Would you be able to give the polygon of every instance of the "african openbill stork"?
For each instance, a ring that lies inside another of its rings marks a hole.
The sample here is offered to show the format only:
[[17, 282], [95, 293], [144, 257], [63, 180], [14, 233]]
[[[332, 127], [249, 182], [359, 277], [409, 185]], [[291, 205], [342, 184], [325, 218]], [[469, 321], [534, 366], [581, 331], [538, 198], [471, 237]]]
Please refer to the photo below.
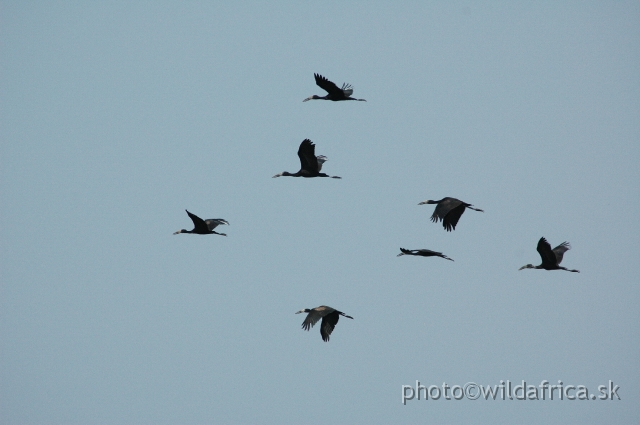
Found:
[[353, 92], [353, 89], [351, 85], [347, 83], [343, 83], [342, 88], [338, 88], [337, 85], [321, 75], [314, 73], [316, 84], [328, 93], [327, 95], [320, 97], [322, 96], [313, 95], [303, 100], [303, 102], [313, 99], [321, 99], [335, 101], [351, 100], [366, 101], [365, 99], [358, 99], [350, 97]]
[[216, 234], [224, 236], [228, 236], [226, 234], [213, 231], [218, 225], [230, 225], [227, 221], [223, 219], [210, 219], [204, 220], [197, 216], [191, 213], [187, 210], [185, 210], [193, 222], [194, 226], [194, 229], [190, 231], [184, 229], [174, 232], [174, 234], [184, 233], [201, 234], [199, 235], [212, 234]]
[[401, 253], [397, 255], [398, 257], [404, 255], [410, 255], [427, 257], [431, 257], [435, 256], [443, 258], [451, 261], [455, 261], [440, 252], [436, 252], [428, 249], [421, 249], [411, 250], [400, 248]]
[[466, 208], [481, 212], [485, 212], [483, 210], [475, 208], [470, 204], [466, 203], [455, 198], [447, 197], [437, 201], [429, 200], [421, 202], [417, 205], [430, 204], [437, 204], [431, 219], [432, 222], [436, 222], [440, 219], [443, 223], [443, 227], [448, 231], [454, 230], [461, 216], [464, 212]]
[[321, 319], [322, 319], [320, 331], [323, 341], [328, 342], [330, 338], [330, 336], [339, 320], [340, 315], [353, 320], [353, 317], [349, 316], [344, 313], [327, 306], [320, 306], [312, 309], [304, 309], [297, 312], [295, 314], [304, 313], [309, 313], [302, 324], [302, 328], [307, 331], [317, 323]]
[[272, 177], [274, 178], [282, 176], [303, 177], [309, 178], [314, 177], [329, 177], [338, 179], [342, 178], [338, 176], [330, 176], [324, 173], [320, 173], [323, 163], [327, 161], [327, 157], [322, 155], [316, 156], [315, 153], [315, 144], [308, 139], [304, 139], [301, 143], [298, 150], [298, 154], [302, 168], [297, 172], [293, 174], [286, 171], [275, 175]]
[[532, 264], [528, 264], [520, 268], [519, 270], [527, 269], [527, 268], [551, 270], [564, 270], [572, 272], [579, 272], [579, 270], [572, 269], [568, 269], [559, 265], [563, 258], [564, 253], [571, 248], [569, 243], [565, 241], [552, 250], [550, 245], [546, 239], [542, 236], [537, 245], [537, 250], [542, 260], [541, 264], [537, 266], [533, 266]]

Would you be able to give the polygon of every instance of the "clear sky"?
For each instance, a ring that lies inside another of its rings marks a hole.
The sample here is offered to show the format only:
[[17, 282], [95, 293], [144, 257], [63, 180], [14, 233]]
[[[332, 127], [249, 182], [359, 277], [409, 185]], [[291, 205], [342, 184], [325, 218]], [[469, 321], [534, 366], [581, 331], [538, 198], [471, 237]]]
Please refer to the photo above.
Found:
[[[636, 2], [192, 2], [1, 2], [0, 7], [0, 211], [2, 216], [0, 271], [0, 424], [143, 424], [640, 423], [640, 274], [638, 270], [640, 195], [640, 4]], [[591, 393], [613, 380], [621, 401], [412, 400], [402, 405], [402, 385], [515, 383], [585, 385]], [[343, 179], [270, 178], [278, 172], [299, 170], [297, 147], [307, 137], [316, 143], [316, 153], [328, 156], [323, 171]], [[434, 208], [419, 201], [454, 196], [486, 212], [466, 211], [453, 233], [428, 220]], [[329, 343], [322, 342], [317, 326], [307, 333], [296, 310], [328, 305], [355, 317], [339, 321]], [[521, 265], [541, 262], [535, 246], [542, 235], [554, 246], [570, 241], [563, 265], [581, 272], [520, 270]], [[313, 72], [354, 85], [354, 96], [368, 102], [301, 101], [312, 94], [325, 95], [314, 83]], [[227, 236], [171, 235], [175, 230], [192, 227], [185, 208], [204, 218], [225, 218]], [[439, 250], [455, 260], [398, 256], [399, 247]]]

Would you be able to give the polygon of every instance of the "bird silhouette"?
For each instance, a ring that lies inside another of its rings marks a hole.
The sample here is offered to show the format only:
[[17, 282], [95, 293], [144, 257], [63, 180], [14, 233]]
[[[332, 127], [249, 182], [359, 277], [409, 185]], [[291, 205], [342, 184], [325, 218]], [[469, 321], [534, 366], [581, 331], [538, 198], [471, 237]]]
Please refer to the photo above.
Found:
[[315, 144], [308, 139], [304, 139], [301, 143], [298, 150], [298, 156], [300, 160], [301, 168], [298, 172], [292, 174], [292, 173], [285, 171], [281, 173], [274, 175], [273, 178], [282, 176], [303, 177], [309, 178], [316, 177], [329, 177], [337, 179], [342, 179], [338, 176], [330, 176], [324, 173], [320, 173], [323, 163], [327, 161], [327, 157], [322, 155], [318, 156], [315, 155]]
[[330, 338], [330, 336], [339, 320], [340, 315], [353, 320], [353, 317], [349, 316], [344, 313], [327, 306], [321, 306], [311, 309], [304, 309], [297, 312], [295, 314], [304, 313], [309, 313], [302, 324], [302, 329], [309, 331], [320, 319], [322, 319], [320, 331], [323, 341], [328, 342]]
[[329, 94], [322, 96], [313, 95], [303, 100], [303, 102], [314, 99], [321, 99], [335, 101], [351, 100], [362, 101], [367, 101], [364, 99], [358, 99], [350, 97], [353, 92], [353, 88], [350, 84], [344, 83], [340, 89], [337, 85], [319, 74], [314, 74], [316, 84]]
[[439, 220], [443, 222], [443, 227], [448, 231], [454, 230], [461, 216], [464, 212], [466, 208], [481, 212], [485, 212], [483, 210], [475, 208], [470, 204], [466, 203], [455, 198], [447, 197], [437, 201], [429, 200], [421, 202], [417, 205], [430, 204], [437, 204], [431, 219], [432, 222], [436, 222]]
[[187, 233], [198, 234], [202, 235], [209, 234], [216, 234], [224, 236], [228, 236], [226, 234], [213, 231], [218, 225], [230, 225], [227, 221], [223, 219], [210, 219], [204, 220], [197, 216], [191, 213], [187, 210], [185, 210], [193, 222], [194, 226], [194, 229], [190, 231], [184, 229], [174, 232], [174, 234]]
[[451, 261], [455, 261], [454, 260], [444, 255], [440, 252], [436, 252], [428, 249], [421, 249], [411, 250], [400, 248], [401, 253], [397, 255], [398, 257], [404, 255], [410, 255], [428, 257], [437, 256]]
[[530, 264], [521, 267], [520, 270], [531, 268], [535, 269], [556, 270], [564, 270], [579, 273], [579, 270], [572, 269], [568, 269], [559, 265], [563, 258], [564, 253], [571, 248], [569, 243], [565, 241], [552, 250], [550, 245], [546, 239], [542, 236], [537, 245], [537, 250], [542, 260], [541, 264], [537, 266]]

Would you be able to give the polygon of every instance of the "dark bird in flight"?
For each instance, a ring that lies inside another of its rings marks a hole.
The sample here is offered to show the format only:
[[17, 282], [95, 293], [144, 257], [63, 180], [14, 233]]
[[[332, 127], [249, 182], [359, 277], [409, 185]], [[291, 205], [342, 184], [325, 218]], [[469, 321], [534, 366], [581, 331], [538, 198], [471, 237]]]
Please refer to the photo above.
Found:
[[475, 208], [470, 204], [461, 201], [455, 198], [447, 197], [437, 201], [430, 200], [421, 202], [417, 205], [430, 204], [437, 204], [431, 219], [432, 222], [436, 222], [439, 220], [443, 222], [443, 227], [448, 231], [454, 230], [461, 216], [464, 212], [466, 208], [481, 212], [485, 212], [483, 210]]
[[520, 268], [519, 270], [527, 269], [527, 268], [551, 270], [564, 270], [572, 272], [579, 272], [579, 270], [572, 269], [568, 269], [559, 265], [563, 258], [564, 253], [571, 248], [569, 243], [565, 241], [552, 250], [550, 245], [546, 239], [542, 236], [537, 245], [537, 250], [542, 260], [541, 264], [537, 266], [533, 266], [532, 264], [528, 264]]
[[321, 99], [335, 101], [351, 100], [366, 101], [365, 99], [358, 99], [350, 97], [353, 92], [353, 89], [351, 85], [347, 83], [343, 83], [342, 88], [338, 88], [335, 83], [332, 82], [320, 75], [314, 73], [316, 84], [328, 93], [326, 96], [320, 97], [322, 96], [313, 95], [303, 100], [303, 102], [313, 99]]
[[427, 249], [408, 250], [400, 247], [401, 253], [397, 255], [398, 257], [404, 255], [410, 255], [427, 257], [431, 257], [435, 256], [443, 258], [451, 261], [455, 261], [454, 260], [444, 255], [440, 252], [437, 252]]
[[304, 309], [297, 312], [295, 314], [304, 313], [309, 313], [302, 324], [302, 328], [307, 331], [317, 323], [322, 318], [320, 329], [320, 331], [323, 341], [328, 342], [330, 338], [330, 336], [339, 320], [340, 315], [353, 320], [353, 317], [349, 316], [344, 313], [327, 306], [320, 306], [312, 309]]
[[327, 157], [322, 155], [316, 156], [315, 153], [315, 144], [308, 139], [304, 139], [299, 146], [298, 153], [301, 165], [301, 169], [294, 174], [285, 171], [281, 173], [274, 175], [273, 178], [282, 176], [305, 177], [309, 178], [314, 177], [329, 177], [339, 179], [342, 177], [334, 176], [330, 176], [324, 173], [320, 173], [323, 163], [327, 161]]
[[174, 232], [174, 234], [184, 233], [201, 234], [199, 235], [212, 234], [216, 234], [224, 236], [228, 236], [226, 234], [213, 231], [218, 225], [230, 225], [227, 221], [223, 219], [210, 219], [204, 220], [197, 216], [191, 213], [187, 210], [185, 210], [193, 222], [194, 226], [194, 229], [190, 231], [184, 229]]

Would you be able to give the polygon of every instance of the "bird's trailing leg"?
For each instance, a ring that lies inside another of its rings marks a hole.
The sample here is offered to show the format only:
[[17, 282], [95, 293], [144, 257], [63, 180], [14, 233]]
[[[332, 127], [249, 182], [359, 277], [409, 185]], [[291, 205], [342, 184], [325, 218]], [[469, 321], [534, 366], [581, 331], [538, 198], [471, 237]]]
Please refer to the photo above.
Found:
[[562, 266], [558, 267], [563, 270], [565, 270], [571, 272], [575, 272], [580, 273], [579, 270], [573, 269], [568, 269], [564, 267], [560, 267]]

